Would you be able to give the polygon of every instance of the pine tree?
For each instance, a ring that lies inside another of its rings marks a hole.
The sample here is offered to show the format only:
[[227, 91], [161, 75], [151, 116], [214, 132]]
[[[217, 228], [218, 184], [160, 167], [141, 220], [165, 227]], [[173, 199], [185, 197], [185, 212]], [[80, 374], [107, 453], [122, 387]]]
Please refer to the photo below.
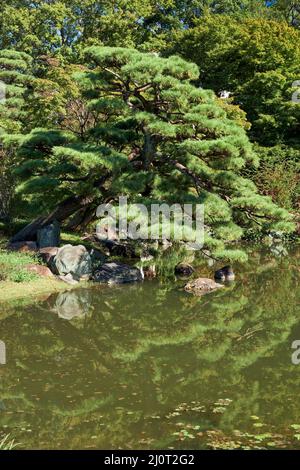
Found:
[[[32, 80], [32, 76], [30, 75], [31, 59], [27, 54], [11, 50], [0, 50], [0, 89], [1, 93], [0, 110], [0, 142], [3, 141], [3, 137], [6, 133], [10, 134], [20, 132], [26, 127], [26, 119], [27, 115], [26, 106], [26, 95], [29, 86]], [[1, 145], [0, 156], [0, 218], [6, 218], [9, 216], [14, 187], [14, 183], [11, 170], [13, 163], [13, 153]]]
[[289, 231], [293, 229], [289, 213], [273, 204], [270, 198], [261, 196], [252, 182], [240, 175], [247, 166], [256, 164], [256, 157], [244, 130], [232, 117], [232, 113], [219, 103], [213, 92], [196, 87], [190, 82], [198, 79], [198, 67], [175, 56], [163, 58], [153, 54], [145, 54], [133, 49], [101, 47], [91, 47], [85, 51], [89, 69], [77, 76], [87, 102], [86, 107], [97, 117], [87, 128], [84, 138], [79, 139], [77, 135], [56, 130], [50, 131], [37, 129], [25, 137], [18, 137], [20, 162], [16, 171], [23, 180], [21, 191], [41, 195], [52, 195], [62, 203], [49, 216], [36, 222], [17, 236], [32, 236], [38, 225], [43, 224], [55, 217], [62, 221], [74, 213], [90, 220], [96, 206], [100, 202], [114, 200], [120, 195], [127, 195], [130, 201], [148, 204], [155, 202], [204, 204], [206, 230], [204, 251], [212, 253], [215, 257], [232, 259], [242, 256], [241, 252], [224, 248], [226, 243], [240, 239], [248, 230], [264, 232], [271, 230]]

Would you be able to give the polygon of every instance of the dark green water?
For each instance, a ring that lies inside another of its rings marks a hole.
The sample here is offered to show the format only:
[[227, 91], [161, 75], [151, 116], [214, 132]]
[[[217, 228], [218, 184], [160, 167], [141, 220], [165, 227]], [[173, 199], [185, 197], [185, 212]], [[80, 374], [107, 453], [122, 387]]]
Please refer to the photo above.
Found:
[[0, 339], [6, 343], [7, 363], [0, 366], [0, 432], [11, 434], [19, 443], [19, 448], [85, 449], [89, 448], [128, 449], [181, 448], [185, 449], [210, 448], [300, 447], [300, 379], [300, 365], [293, 365], [291, 359], [293, 341], [300, 338], [300, 252], [295, 251], [282, 258], [253, 250], [246, 266], [238, 268], [237, 282], [225, 289], [201, 298], [192, 296], [179, 289], [183, 282], [173, 280], [160, 284], [156, 281], [147, 281], [142, 284], [118, 287], [98, 287], [51, 295], [47, 300], [24, 306], [1, 306]]

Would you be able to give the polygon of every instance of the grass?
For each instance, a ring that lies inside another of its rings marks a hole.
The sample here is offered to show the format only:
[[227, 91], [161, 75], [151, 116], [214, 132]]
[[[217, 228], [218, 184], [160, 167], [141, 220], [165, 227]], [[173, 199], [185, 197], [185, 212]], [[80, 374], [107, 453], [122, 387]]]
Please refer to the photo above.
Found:
[[0, 281], [27, 282], [36, 279], [37, 275], [34, 273], [27, 272], [26, 265], [30, 264], [34, 264], [39, 263], [35, 255], [29, 253], [11, 252], [3, 250], [0, 250]]
[[15, 443], [15, 441], [14, 439], [10, 439], [10, 434], [6, 434], [1, 440], [0, 438], [0, 450], [11, 450], [17, 446], [19, 444]]

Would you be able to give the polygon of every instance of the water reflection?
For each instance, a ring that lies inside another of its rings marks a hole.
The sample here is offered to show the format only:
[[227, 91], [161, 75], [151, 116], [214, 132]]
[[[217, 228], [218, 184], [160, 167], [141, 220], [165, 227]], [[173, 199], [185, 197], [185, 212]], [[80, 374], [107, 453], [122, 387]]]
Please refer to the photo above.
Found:
[[59, 317], [68, 320], [78, 317], [80, 318], [85, 316], [89, 311], [91, 307], [91, 296], [89, 291], [85, 289], [81, 290], [75, 291], [69, 291], [60, 293], [56, 296], [54, 305], [53, 310], [57, 312]]
[[[27, 307], [15, 307], [14, 311], [0, 322], [0, 335], [9, 350], [9, 363], [0, 368], [0, 390], [5, 409], [0, 414], [0, 427], [14, 435], [24, 448], [106, 448], [203, 448], [203, 438], [192, 431], [193, 438], [178, 441], [178, 425], [195, 426], [199, 433], [218, 428], [225, 432], [237, 429], [252, 430], [251, 416], [258, 416], [263, 423], [282, 429], [300, 421], [298, 391], [300, 383], [300, 368], [291, 363], [291, 342], [300, 338], [299, 305], [299, 251], [287, 257], [276, 257], [253, 250], [246, 267], [235, 267], [238, 274], [235, 284], [202, 298], [191, 296], [180, 289], [182, 283], [149, 281], [141, 284], [78, 290], [52, 296], [44, 302]], [[212, 274], [203, 267], [199, 270], [206, 275]]]

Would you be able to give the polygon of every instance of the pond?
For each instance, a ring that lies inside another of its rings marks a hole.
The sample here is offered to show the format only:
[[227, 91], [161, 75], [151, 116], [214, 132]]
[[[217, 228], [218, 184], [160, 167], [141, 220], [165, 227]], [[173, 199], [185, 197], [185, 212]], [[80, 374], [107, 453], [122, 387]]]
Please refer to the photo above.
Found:
[[197, 297], [182, 291], [183, 281], [171, 279], [161, 282], [150, 280], [139, 284], [114, 287], [101, 286], [78, 289], [49, 296], [46, 300], [36, 301], [29, 305], [1, 305], [0, 338], [6, 345], [6, 364], [0, 365], [0, 431], [15, 438], [19, 449], [147, 449], [300, 448], [300, 366], [292, 362], [292, 343], [300, 338], [300, 250], [294, 250], [282, 256], [252, 248], [249, 252], [249, 262], [242, 266], [236, 266], [237, 277], [234, 283], [204, 297]]

